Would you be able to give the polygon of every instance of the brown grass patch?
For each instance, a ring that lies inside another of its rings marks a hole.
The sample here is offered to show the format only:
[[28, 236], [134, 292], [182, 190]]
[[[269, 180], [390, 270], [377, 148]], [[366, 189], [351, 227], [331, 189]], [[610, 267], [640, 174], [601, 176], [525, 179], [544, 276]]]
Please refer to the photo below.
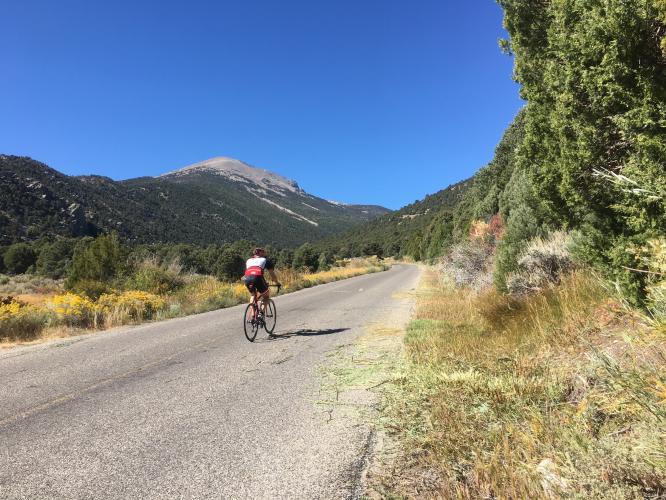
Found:
[[549, 498], [558, 497], [627, 498], [655, 498], [666, 495], [666, 340], [646, 327], [639, 316], [623, 309], [596, 279], [581, 272], [564, 277], [561, 283], [537, 294], [514, 298], [489, 291], [479, 294], [442, 285], [432, 271], [425, 276], [419, 294], [416, 318], [409, 326], [405, 342], [407, 360], [396, 391], [387, 394], [386, 426], [403, 441], [405, 450], [396, 471], [384, 478], [386, 493], [416, 498]]
[[26, 304], [34, 306], [41, 306], [45, 304], [57, 294], [54, 293], [48, 293], [44, 294], [22, 294], [15, 296], [15, 299]]

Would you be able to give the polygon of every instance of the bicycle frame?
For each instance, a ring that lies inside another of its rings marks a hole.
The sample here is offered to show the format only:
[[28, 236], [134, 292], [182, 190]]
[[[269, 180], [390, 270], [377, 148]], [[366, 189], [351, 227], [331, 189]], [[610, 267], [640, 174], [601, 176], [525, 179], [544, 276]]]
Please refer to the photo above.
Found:
[[[261, 298], [263, 294], [261, 294], [255, 289], [253, 292], [251, 299], [251, 303], [254, 305], [253, 310], [253, 320], [257, 321], [258, 314], [260, 308], [258, 302]], [[273, 287], [277, 288], [278, 295], [281, 288], [281, 285], [275, 284], [269, 284], [268, 287]]]

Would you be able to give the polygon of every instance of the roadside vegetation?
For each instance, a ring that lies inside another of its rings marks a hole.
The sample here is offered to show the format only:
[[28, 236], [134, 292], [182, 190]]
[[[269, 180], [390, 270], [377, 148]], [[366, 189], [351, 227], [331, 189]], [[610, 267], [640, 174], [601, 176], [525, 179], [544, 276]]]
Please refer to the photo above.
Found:
[[[0, 273], [0, 341], [7, 345], [47, 337], [65, 336], [91, 329], [102, 329], [193, 314], [236, 305], [248, 300], [248, 292], [239, 280], [244, 271], [245, 259], [253, 244], [243, 241], [233, 246], [203, 249], [192, 246], [175, 246], [176, 250], [198, 250], [211, 262], [197, 267], [192, 260], [186, 268], [172, 247], [130, 247], [121, 243], [115, 233], [66, 245], [72, 250], [69, 259], [60, 259], [63, 270], [55, 264], [49, 267], [55, 270], [51, 278], [39, 274], [34, 262], [52, 262], [41, 257], [53, 245], [46, 245], [39, 254], [29, 245], [21, 244], [10, 246], [7, 260], [10, 265], [19, 260], [24, 263], [18, 269], [29, 273], [6, 275]], [[377, 259], [353, 259], [333, 261], [322, 254], [318, 256], [305, 246], [293, 252], [280, 252], [278, 269], [284, 293], [341, 279], [386, 269], [386, 265]], [[19, 259], [13, 256], [31, 254], [33, 265], [27, 259]]]
[[[561, 232], [532, 240], [518, 257], [519, 267], [509, 278], [511, 293], [500, 292], [491, 282], [503, 231], [477, 220], [467, 240], [426, 272], [417, 297], [417, 310], [404, 339], [404, 358], [391, 389], [384, 391], [383, 427], [400, 442], [401, 457], [380, 475], [373, 488], [388, 496], [459, 498], [663, 498], [666, 493], [666, 318], [658, 291], [647, 309], [632, 309], [613, 285], [575, 258], [576, 236]], [[665, 254], [662, 248], [648, 266], [661, 268]], [[665, 282], [655, 280], [649, 290], [661, 290]]]

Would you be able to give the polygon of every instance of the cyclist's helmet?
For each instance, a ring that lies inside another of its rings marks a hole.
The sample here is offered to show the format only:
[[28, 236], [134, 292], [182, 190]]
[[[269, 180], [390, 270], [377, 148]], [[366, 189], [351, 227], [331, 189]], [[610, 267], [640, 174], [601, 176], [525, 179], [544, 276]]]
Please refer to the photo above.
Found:
[[253, 256], [257, 256], [261, 257], [265, 256], [266, 252], [264, 248], [258, 247], [253, 250]]

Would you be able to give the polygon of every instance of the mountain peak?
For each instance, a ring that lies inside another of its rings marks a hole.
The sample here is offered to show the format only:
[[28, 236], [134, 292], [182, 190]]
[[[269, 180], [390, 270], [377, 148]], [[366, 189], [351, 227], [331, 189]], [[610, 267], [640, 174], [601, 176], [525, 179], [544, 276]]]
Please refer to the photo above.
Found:
[[10, 193], [10, 197], [0, 195], [0, 245], [47, 236], [87, 236], [116, 230], [123, 239], [139, 243], [171, 242], [176, 243], [216, 244], [229, 243], [243, 238], [288, 247], [326, 237], [387, 212], [387, 210], [350, 206], [337, 207], [320, 198], [300, 191], [296, 183], [278, 175], [252, 167], [232, 158], [215, 158], [171, 172], [158, 178], [146, 177], [116, 181], [98, 176], [70, 177], [30, 158], [0, 155], [0, 193]]
[[188, 175], [205, 173], [222, 176], [234, 181], [253, 184], [262, 188], [282, 194], [287, 191], [301, 194], [302, 190], [295, 181], [264, 169], [258, 168], [236, 159], [228, 157], [215, 157], [210, 159], [187, 166], [161, 175], [160, 177], [182, 177]]

